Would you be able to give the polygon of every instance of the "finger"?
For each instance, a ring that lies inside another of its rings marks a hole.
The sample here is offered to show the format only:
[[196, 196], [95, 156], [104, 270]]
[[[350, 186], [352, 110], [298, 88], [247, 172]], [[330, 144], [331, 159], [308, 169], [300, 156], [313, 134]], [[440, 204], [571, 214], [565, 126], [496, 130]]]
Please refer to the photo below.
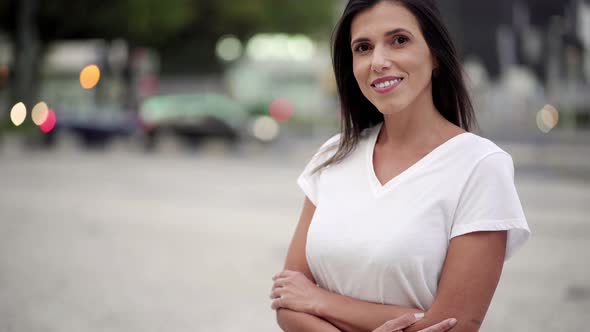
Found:
[[285, 297], [281, 297], [274, 299], [271, 303], [271, 307], [274, 311], [275, 310], [279, 308], [286, 308], [286, 306]]
[[447, 331], [456, 325], [457, 321], [455, 318], [451, 318], [443, 321], [437, 324], [431, 326], [420, 331], [421, 332], [443, 332]]
[[376, 329], [371, 332], [403, 332], [403, 330], [401, 329], [390, 329], [386, 323], [385, 323]]
[[404, 329], [405, 328], [411, 325], [416, 322], [418, 318], [415, 314], [406, 314], [396, 319], [385, 322], [382, 326], [385, 329], [378, 331], [381, 332], [391, 332]]
[[284, 270], [276, 275], [276, 279], [285, 278], [289, 278], [299, 273], [298, 271], [286, 270]]
[[282, 271], [273, 275], [272, 279], [275, 280], [282, 278], [284, 278], [289, 276], [294, 273], [292, 272], [294, 271], [287, 270], [283, 270], [285, 271]]
[[271, 302], [271, 308], [272, 310], [276, 310], [281, 307], [280, 306], [279, 304], [280, 299], [276, 299], [272, 301]]
[[274, 290], [278, 288], [282, 288], [285, 287], [286, 281], [285, 279], [280, 279], [274, 282], [271, 290]]
[[280, 288], [278, 289], [276, 289], [271, 292], [270, 297], [272, 299], [279, 298], [281, 296], [281, 292], [282, 293]]

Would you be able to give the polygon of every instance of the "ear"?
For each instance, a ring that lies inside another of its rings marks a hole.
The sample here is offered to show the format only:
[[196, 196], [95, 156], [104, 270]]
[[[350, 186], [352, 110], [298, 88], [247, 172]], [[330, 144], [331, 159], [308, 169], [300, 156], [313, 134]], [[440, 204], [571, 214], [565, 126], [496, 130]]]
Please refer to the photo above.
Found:
[[430, 55], [432, 56], [432, 78], [434, 78], [438, 77], [439, 73], [439, 65], [438, 61], [434, 55]]
[[433, 55], [431, 55], [432, 59], [433, 69], [434, 70], [432, 71], [440, 69], [439, 68], [439, 63], [437, 58]]

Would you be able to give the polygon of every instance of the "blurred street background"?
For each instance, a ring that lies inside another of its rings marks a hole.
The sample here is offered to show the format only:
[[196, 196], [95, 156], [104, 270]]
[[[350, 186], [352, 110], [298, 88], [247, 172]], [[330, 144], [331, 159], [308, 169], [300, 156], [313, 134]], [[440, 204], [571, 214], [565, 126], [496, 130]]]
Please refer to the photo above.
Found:
[[[346, 1], [203, 0], [78, 0], [0, 0], [0, 332], [25, 331], [279, 331], [268, 299], [272, 274], [281, 270], [304, 197], [294, 181], [320, 144], [338, 131], [338, 108], [329, 50], [331, 31]], [[590, 69], [590, 0], [511, 0], [487, 1], [449, 0], [439, 4], [459, 48], [479, 122], [477, 134], [491, 139], [513, 156], [516, 168], [516, 185], [533, 234], [530, 242], [507, 263], [482, 331], [588, 331], [586, 318], [590, 309]]]

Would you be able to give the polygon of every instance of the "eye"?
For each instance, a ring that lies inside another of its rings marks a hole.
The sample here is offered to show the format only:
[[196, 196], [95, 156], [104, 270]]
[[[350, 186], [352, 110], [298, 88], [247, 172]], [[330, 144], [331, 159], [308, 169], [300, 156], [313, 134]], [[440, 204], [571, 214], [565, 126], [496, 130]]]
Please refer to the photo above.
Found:
[[393, 43], [393, 44], [398, 45], [402, 45], [408, 42], [409, 40], [410, 39], [404, 36], [398, 36], [394, 38]]
[[368, 51], [370, 48], [370, 46], [368, 44], [364, 43], [359, 43], [361, 44], [357, 44], [354, 48], [354, 52], [361, 53]]

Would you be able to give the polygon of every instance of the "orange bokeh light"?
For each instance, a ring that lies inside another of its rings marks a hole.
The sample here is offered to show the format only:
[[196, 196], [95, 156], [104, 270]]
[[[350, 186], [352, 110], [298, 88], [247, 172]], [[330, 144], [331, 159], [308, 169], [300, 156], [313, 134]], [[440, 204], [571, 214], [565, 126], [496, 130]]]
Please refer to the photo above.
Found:
[[100, 79], [100, 70], [98, 66], [94, 65], [89, 65], [82, 69], [80, 73], [80, 82], [81, 86], [85, 89], [91, 89], [97, 85]]

